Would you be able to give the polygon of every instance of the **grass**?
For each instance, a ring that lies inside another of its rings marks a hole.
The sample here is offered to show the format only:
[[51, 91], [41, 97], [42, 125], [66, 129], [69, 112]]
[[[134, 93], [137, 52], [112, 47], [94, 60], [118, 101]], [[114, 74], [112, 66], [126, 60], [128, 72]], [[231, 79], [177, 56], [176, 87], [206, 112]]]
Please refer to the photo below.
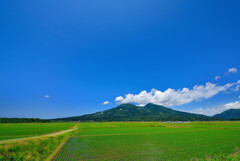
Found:
[[233, 160], [239, 157], [239, 151], [237, 154], [235, 148], [240, 146], [240, 122], [204, 122], [182, 123], [169, 123], [147, 122], [110, 122], [108, 123], [81, 123], [80, 125], [79, 132], [68, 140], [66, 144], [58, 154], [55, 160], [172, 160], [170, 161], [179, 160]]
[[64, 141], [65, 141], [67, 137], [73, 133], [74, 132], [69, 132], [61, 135], [56, 136], [52, 137], [44, 137], [35, 139], [20, 141], [3, 144], [0, 145], [0, 161], [22, 161], [26, 160], [35, 161], [42, 161], [47, 159], [58, 146], [59, 145]]
[[6, 140], [20, 138], [30, 137], [35, 136], [42, 135], [55, 132], [69, 129], [77, 123], [12, 123], [7, 123], [5, 124], [0, 124], [0, 140]]
[[[55, 161], [68, 160], [138, 160], [142, 161], [149, 160], [169, 160], [173, 161], [190, 160], [196, 161], [209, 160], [217, 161], [224, 160], [240, 160], [240, 152], [238, 148], [240, 145], [240, 121], [228, 122], [203, 122], [181, 123], [140, 122], [116, 122], [94, 123], [80, 123], [77, 133], [75, 131], [52, 137], [43, 137], [35, 139], [25, 140], [0, 144], [0, 161], [7, 160], [50, 160], [56, 153]], [[0, 138], [4, 139], [15, 138], [28, 137], [50, 133], [62, 130], [67, 130], [77, 124], [73, 123], [36, 123], [34, 124], [0, 124]], [[57, 152], [63, 144], [65, 142], [64, 146]]]
[[[51, 160], [52, 157], [57, 153], [57, 149], [61, 149], [60, 145], [64, 145], [62, 144], [67, 141], [67, 140], [72, 134], [76, 133], [76, 129], [75, 131], [71, 131], [67, 132], [54, 136], [43, 136], [36, 138], [24, 139], [0, 144], [0, 161], [20, 161], [29, 160], [36, 161]], [[53, 132], [61, 130], [66, 130], [70, 128], [74, 125], [76, 127], [79, 125], [75, 123], [73, 124], [65, 123], [61, 123], [63, 124], [7, 124], [10, 125], [7, 129], [13, 128], [13, 131], [17, 131], [17, 132], [21, 131], [25, 132], [26, 129], [31, 129], [26, 131], [29, 133], [29, 131], [33, 131], [34, 135], [40, 133], [36, 133], [37, 130], [36, 127], [43, 127], [45, 132], [40, 134], [45, 134], [48, 130], [48, 132]], [[18, 127], [16, 130], [12, 127]], [[21, 127], [23, 128], [21, 130], [20, 127]]]

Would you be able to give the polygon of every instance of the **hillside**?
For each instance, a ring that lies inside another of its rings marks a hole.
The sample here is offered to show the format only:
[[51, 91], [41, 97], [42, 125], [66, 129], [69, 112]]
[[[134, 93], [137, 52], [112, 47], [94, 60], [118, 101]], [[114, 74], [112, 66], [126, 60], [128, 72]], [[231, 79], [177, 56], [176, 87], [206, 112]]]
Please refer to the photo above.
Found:
[[214, 118], [202, 115], [189, 113], [185, 112], [182, 112], [168, 108], [162, 106], [149, 103], [143, 107], [136, 106], [132, 104], [122, 104], [114, 108], [100, 112], [79, 116], [64, 118], [52, 119], [55, 121], [201, 121], [216, 120]]
[[219, 114], [214, 115], [214, 117], [223, 119], [234, 120], [240, 120], [240, 109], [230, 109], [228, 110], [227, 110]]

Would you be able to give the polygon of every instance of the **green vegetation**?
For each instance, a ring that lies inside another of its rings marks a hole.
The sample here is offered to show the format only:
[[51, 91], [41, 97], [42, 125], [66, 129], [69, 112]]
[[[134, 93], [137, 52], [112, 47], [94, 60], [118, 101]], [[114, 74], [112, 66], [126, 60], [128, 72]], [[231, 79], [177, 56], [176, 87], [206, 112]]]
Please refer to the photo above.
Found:
[[219, 118], [231, 120], [240, 120], [240, 109], [230, 109], [228, 110], [227, 110], [221, 113], [214, 116], [214, 117]]
[[51, 121], [46, 119], [32, 118], [0, 118], [0, 123], [46, 123]]
[[42, 135], [55, 132], [69, 129], [77, 123], [16, 123], [12, 124], [9, 123], [5, 124], [0, 124], [0, 140], [4, 140], [29, 137], [35, 136]]
[[150, 103], [143, 107], [136, 106], [132, 104], [122, 104], [112, 109], [107, 110], [102, 112], [97, 112], [97, 113], [80, 116], [64, 118], [56, 119], [53, 120], [55, 121], [101, 121], [99, 122], [108, 121], [199, 121], [220, 120], [220, 119], [215, 118], [197, 114], [195, 114], [184, 112], [173, 110], [172, 109]]
[[12, 142], [4, 144], [0, 144], [0, 161], [12, 161], [10, 160], [17, 161], [26, 160], [37, 161], [41, 161], [47, 159], [50, 154], [57, 148], [59, 144], [67, 139], [74, 132], [69, 132], [61, 135], [59, 135], [52, 137], [43, 137], [35, 139], [23, 140], [25, 141]]
[[184, 160], [239, 160], [239, 150], [236, 151], [236, 147], [240, 147], [240, 122], [228, 122], [203, 122], [181, 123], [140, 122], [116, 122], [94, 123], [81, 123], [77, 134], [71, 137], [56, 157], [55, 160], [125, 160], [169, 160], [173, 161], [175, 160], [179, 161]]
[[74, 153], [76, 145], [77, 138], [73, 138], [69, 139], [65, 145], [54, 159], [56, 161], [72, 160], [74, 159]]
[[[231, 161], [240, 159], [240, 152], [238, 148], [240, 145], [240, 121], [220, 121], [216, 122], [196, 122], [174, 123], [150, 122], [114, 122], [92, 123], [81, 123], [77, 131], [70, 132], [55, 136], [48, 136], [32, 139], [28, 139], [5, 143], [0, 144], [0, 161], [11, 160], [49, 160], [56, 154], [54, 160], [58, 161], [65, 160], [141, 160], [169, 160], [173, 161], [190, 160], [202, 161], [209, 160], [218, 161], [227, 160]], [[65, 130], [69, 129], [77, 123], [54, 123], [38, 124], [40, 123], [30, 124], [0, 124], [0, 133], [2, 136], [2, 131], [8, 132], [12, 131], [19, 135], [25, 131], [28, 136], [36, 135], [31, 133], [37, 132], [37, 129], [44, 129], [43, 134], [49, 133], [60, 130]], [[56, 150], [66, 142], [59, 152]]]
[[[239, 148], [234, 148], [236, 149], [234, 153], [226, 156], [226, 155], [221, 154], [219, 155], [210, 155], [205, 157], [205, 159], [206, 160], [211, 161], [209, 160], [214, 161], [239, 161], [240, 159], [240, 153]], [[195, 159], [196, 161], [200, 159]], [[199, 160], [201, 161], [204, 160], [204, 159]]]

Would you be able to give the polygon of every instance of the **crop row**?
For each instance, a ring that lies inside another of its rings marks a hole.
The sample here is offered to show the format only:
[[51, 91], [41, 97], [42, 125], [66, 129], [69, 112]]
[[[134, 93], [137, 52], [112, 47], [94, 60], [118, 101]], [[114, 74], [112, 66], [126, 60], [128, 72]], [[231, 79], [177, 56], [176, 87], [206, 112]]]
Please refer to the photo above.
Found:
[[77, 138], [69, 138], [68, 140], [58, 154], [54, 160], [55, 161], [69, 161], [73, 160], [75, 148], [76, 146]]

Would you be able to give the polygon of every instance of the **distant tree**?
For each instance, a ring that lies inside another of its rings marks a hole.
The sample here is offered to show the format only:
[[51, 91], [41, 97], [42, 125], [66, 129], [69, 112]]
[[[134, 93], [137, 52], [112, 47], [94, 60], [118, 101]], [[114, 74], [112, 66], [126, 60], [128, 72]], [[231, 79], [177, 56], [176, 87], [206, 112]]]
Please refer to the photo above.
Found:
[[44, 123], [51, 122], [51, 120], [44, 119], [34, 118], [0, 118], [0, 123]]

